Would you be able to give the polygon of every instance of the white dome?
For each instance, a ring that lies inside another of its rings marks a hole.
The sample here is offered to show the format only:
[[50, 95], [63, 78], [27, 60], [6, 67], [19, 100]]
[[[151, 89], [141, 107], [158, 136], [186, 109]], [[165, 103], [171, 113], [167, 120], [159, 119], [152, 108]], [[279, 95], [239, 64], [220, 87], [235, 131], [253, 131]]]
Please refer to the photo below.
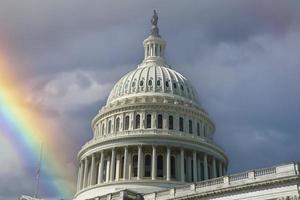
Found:
[[175, 71], [165, 64], [159, 65], [155, 62], [149, 63], [144, 63], [134, 70], [130, 72], [125, 75], [116, 83], [111, 92], [108, 99], [107, 103], [111, 103], [111, 102], [125, 98], [136, 96], [153, 96], [155, 95], [172, 97], [198, 104], [197, 94], [187, 79], [179, 73]]

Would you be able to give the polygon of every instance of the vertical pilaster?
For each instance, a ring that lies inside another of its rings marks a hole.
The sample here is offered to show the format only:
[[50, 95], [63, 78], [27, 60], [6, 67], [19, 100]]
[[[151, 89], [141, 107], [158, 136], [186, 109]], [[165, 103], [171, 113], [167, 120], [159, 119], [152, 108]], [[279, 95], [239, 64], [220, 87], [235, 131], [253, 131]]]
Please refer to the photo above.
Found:
[[140, 179], [142, 175], [142, 170], [141, 172], [142, 168], [142, 148], [139, 144], [138, 149], [138, 164], [137, 175], [137, 179]]
[[105, 152], [101, 151], [100, 156], [100, 161], [98, 171], [98, 183], [102, 183], [103, 181], [103, 177], [104, 163], [104, 153]]
[[85, 157], [84, 162], [85, 163], [84, 166], [84, 174], [83, 183], [83, 187], [84, 189], [87, 185], [88, 171], [88, 161], [87, 157]]
[[128, 149], [127, 145], [124, 149], [124, 156], [123, 171], [123, 176], [126, 181], [128, 178]]
[[95, 154], [92, 154], [91, 166], [90, 170], [91, 172], [91, 176], [89, 185], [94, 185], [95, 183], [95, 173], [96, 175], [95, 171], [96, 173], [95, 168]]
[[185, 171], [184, 166], [185, 168], [184, 163], [184, 149], [182, 148], [180, 152], [181, 166], [180, 164], [181, 174], [180, 172], [181, 176], [181, 182], [184, 182], [185, 180]]
[[154, 144], [152, 147], [152, 171], [151, 169], [152, 175], [152, 180], [155, 180], [157, 175], [157, 158], [156, 151], [156, 147]]
[[171, 177], [171, 150], [169, 146], [167, 148], [167, 165], [166, 163], [167, 169], [167, 176], [166, 177], [167, 181], [170, 181]]
[[81, 189], [82, 181], [83, 168], [83, 164], [81, 160], [80, 163], [80, 164], [78, 172], [78, 176], [77, 187], [77, 191], [79, 191]]
[[115, 178], [115, 159], [116, 153], [114, 148], [112, 149], [111, 160], [111, 170], [110, 177], [110, 181], [113, 181]]
[[115, 176], [115, 180], [118, 181], [120, 177], [120, 158], [121, 160], [120, 154], [117, 154], [116, 159], [116, 169]]
[[219, 175], [220, 177], [223, 176], [222, 171], [222, 163], [223, 162], [219, 161], [219, 166], [218, 164], [219, 168]]
[[204, 180], [207, 180], [208, 178], [208, 166], [207, 159], [207, 155], [205, 152], [203, 160], [204, 166]]
[[216, 178], [217, 172], [216, 165], [216, 161], [214, 157], [213, 156], [212, 163], [212, 178]]
[[196, 182], [197, 180], [197, 155], [195, 150], [193, 153], [193, 181]]

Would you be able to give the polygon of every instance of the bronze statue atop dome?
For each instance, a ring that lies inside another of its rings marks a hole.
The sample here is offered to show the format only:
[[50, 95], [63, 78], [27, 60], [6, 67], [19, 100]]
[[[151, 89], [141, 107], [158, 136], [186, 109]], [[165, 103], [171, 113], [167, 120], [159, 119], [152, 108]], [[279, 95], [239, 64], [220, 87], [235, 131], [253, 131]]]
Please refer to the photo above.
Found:
[[152, 15], [151, 22], [152, 26], [151, 35], [158, 37], [160, 37], [159, 34], [159, 28], [157, 27], [158, 17], [156, 10], [152, 11], [154, 12], [153, 17]]

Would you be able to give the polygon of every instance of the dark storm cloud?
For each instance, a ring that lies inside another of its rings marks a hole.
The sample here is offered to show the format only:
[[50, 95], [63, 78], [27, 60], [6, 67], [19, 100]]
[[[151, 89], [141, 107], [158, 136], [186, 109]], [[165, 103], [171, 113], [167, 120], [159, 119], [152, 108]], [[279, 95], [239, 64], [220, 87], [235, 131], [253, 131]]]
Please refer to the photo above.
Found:
[[[12, 68], [20, 73], [20, 79], [32, 92], [29, 98], [31, 103], [62, 125], [62, 131], [69, 139], [72, 149], [68, 162], [72, 162], [73, 167], [77, 167], [76, 154], [82, 144], [92, 137], [90, 121], [106, 101], [109, 91], [117, 80], [128, 71], [133, 69], [142, 60], [143, 54], [142, 40], [149, 34], [152, 9], [158, 9], [160, 34], [168, 42], [166, 52], [167, 61], [173, 68], [189, 78], [198, 92], [203, 107], [210, 113], [216, 124], [217, 130], [215, 134], [216, 141], [225, 149], [230, 159], [230, 171], [235, 172], [258, 167], [262, 167], [300, 159], [297, 154], [300, 137], [298, 130], [300, 115], [300, 88], [299, 84], [300, 66], [299, 56], [300, 48], [300, 2], [296, 0], [284, 1], [278, 0], [262, 1], [258, 0], [248, 1], [229, 0], [225, 1], [118, 1], [76, 1], [72, 0], [60, 1], [56, 0], [48, 1], [29, 0], [25, 2], [7, 0], [0, 3], [0, 44], [10, 44], [8, 49], [14, 64]], [[15, 197], [18, 192], [7, 190], [5, 195]], [[0, 182], [0, 195], [6, 187]], [[27, 190], [19, 189], [20, 194]]]

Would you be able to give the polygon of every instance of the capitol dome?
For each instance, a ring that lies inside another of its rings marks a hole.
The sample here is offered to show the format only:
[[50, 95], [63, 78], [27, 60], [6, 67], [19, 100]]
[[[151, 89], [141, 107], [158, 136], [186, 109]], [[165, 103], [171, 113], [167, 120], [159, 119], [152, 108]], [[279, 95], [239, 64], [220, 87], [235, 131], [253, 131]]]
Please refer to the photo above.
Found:
[[132, 71], [123, 76], [114, 86], [108, 98], [106, 105], [102, 107], [92, 121], [93, 138], [82, 147], [78, 154], [79, 166], [77, 186], [77, 191], [74, 200], [98, 199], [103, 196], [118, 191], [126, 190], [145, 194], [183, 185], [189, 183], [223, 176], [227, 173], [228, 159], [223, 150], [214, 141], [215, 126], [208, 114], [200, 105], [196, 92], [189, 81], [179, 73], [174, 70], [165, 62], [164, 55], [166, 43], [159, 34], [157, 23], [158, 18], [156, 12], [151, 20], [152, 28], [150, 36], [143, 41], [145, 54], [144, 60]]

